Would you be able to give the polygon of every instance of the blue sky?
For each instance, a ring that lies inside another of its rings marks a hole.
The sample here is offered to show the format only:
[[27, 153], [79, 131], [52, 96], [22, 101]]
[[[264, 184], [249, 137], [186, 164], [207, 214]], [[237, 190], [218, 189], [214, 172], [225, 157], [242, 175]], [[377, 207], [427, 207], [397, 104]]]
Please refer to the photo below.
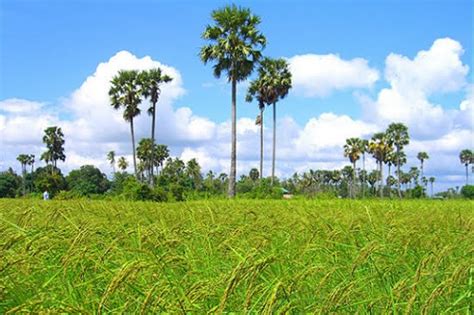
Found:
[[[283, 176], [310, 168], [337, 168], [348, 162], [342, 157], [341, 146], [345, 138], [351, 136], [369, 137], [395, 119], [406, 123], [413, 134], [409, 151], [410, 165], [416, 165], [415, 152], [426, 149], [433, 157], [426, 167], [428, 173], [439, 176], [439, 187], [448, 187], [463, 181], [463, 172], [456, 157], [461, 148], [473, 148], [473, 2], [464, 0], [438, 1], [368, 1], [235, 1], [261, 17], [261, 29], [268, 42], [264, 55], [288, 58], [294, 78], [294, 88], [286, 99], [278, 103], [279, 137], [277, 172]], [[106, 93], [111, 70], [120, 67], [149, 67], [160, 64], [176, 75], [177, 80], [164, 93], [157, 137], [171, 147], [173, 153], [185, 159], [195, 155], [204, 167], [228, 171], [228, 122], [230, 111], [230, 87], [223, 79], [213, 78], [211, 65], [204, 65], [198, 58], [199, 49], [204, 43], [200, 35], [211, 20], [210, 11], [230, 3], [225, 1], [142, 1], [74, 0], [70, 1], [36, 0], [1, 0], [0, 5], [0, 155], [0, 170], [15, 164], [16, 154], [33, 151], [39, 156], [42, 149], [41, 132], [49, 124], [59, 124], [70, 133], [67, 143], [69, 156], [63, 168], [71, 169], [87, 162], [106, 169], [105, 150], [113, 149], [126, 156], [130, 153], [127, 125], [108, 107]], [[257, 105], [243, 102], [246, 84], [239, 89], [240, 172], [245, 172], [259, 160], [255, 153], [257, 131], [252, 121], [257, 113]], [[147, 136], [149, 126], [146, 116], [138, 121], [138, 136]], [[92, 135], [100, 134], [101, 150]]]
[[[138, 56], [148, 55], [181, 71], [187, 93], [178, 103], [191, 107], [194, 112], [220, 121], [228, 118], [227, 87], [210, 89], [202, 87], [207, 83], [216, 83], [210, 67], [202, 64], [198, 57], [199, 48], [203, 43], [200, 37], [212, 10], [230, 2], [220, 1], [102, 1], [87, 0], [59, 1], [17, 1], [3, 0], [1, 10], [1, 74], [0, 99], [19, 97], [54, 103], [77, 88], [86, 77], [92, 73], [99, 62], [104, 61], [118, 51], [128, 50]], [[437, 38], [450, 37], [460, 42], [466, 50], [462, 60], [468, 64], [472, 55], [472, 1], [344, 1], [245, 1], [236, 3], [249, 7], [262, 18], [261, 29], [269, 41], [264, 54], [275, 57], [286, 57], [308, 53], [335, 53], [346, 59], [362, 57], [368, 60], [370, 66], [382, 70], [386, 56], [392, 52], [412, 57], [422, 48], [427, 47]], [[310, 114], [314, 115], [329, 111], [357, 116], [361, 111], [350, 90], [320, 99], [290, 97], [280, 105], [281, 114], [290, 114], [302, 123]], [[461, 95], [451, 95], [443, 98], [447, 106], [454, 106], [459, 103]], [[243, 115], [253, 115], [255, 111], [251, 105], [243, 103], [238, 112]], [[384, 82], [379, 82], [376, 87], [384, 86]]]

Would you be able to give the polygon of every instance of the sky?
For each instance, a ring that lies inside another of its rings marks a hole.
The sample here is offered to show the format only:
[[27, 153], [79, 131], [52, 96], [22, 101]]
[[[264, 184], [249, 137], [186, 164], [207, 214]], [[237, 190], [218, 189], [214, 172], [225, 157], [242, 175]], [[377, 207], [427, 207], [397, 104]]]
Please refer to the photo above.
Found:
[[[460, 150], [474, 147], [473, 40], [473, 2], [461, 0], [441, 1], [368, 1], [264, 1], [235, 1], [237, 5], [247, 7], [262, 20], [259, 28], [268, 40], [264, 55], [288, 60], [293, 77], [293, 87], [288, 97], [277, 104], [277, 174], [284, 177], [313, 168], [336, 169], [349, 163], [341, 153], [346, 137], [370, 137], [374, 132], [383, 131], [390, 122], [404, 122], [409, 128], [412, 142], [406, 149], [409, 159], [406, 168], [417, 165], [416, 152], [425, 151], [430, 155], [425, 167], [425, 176], [436, 176], [436, 191], [464, 184], [464, 169], [458, 158]], [[85, 164], [94, 164], [108, 174], [112, 171], [104, 156], [111, 150], [131, 160], [129, 125], [110, 107], [107, 95], [110, 79], [121, 69], [145, 69], [160, 67], [175, 79], [163, 89], [158, 106], [157, 141], [170, 146], [172, 154], [186, 160], [196, 156], [203, 169], [228, 172], [230, 149], [230, 87], [225, 78], [214, 78], [211, 65], [204, 65], [199, 58], [199, 48], [207, 43], [200, 37], [206, 25], [212, 23], [210, 12], [232, 2], [218, 1], [188, 1], [74, 0], [70, 1], [22, 0], [1, 0], [0, 5], [0, 171], [12, 167], [20, 169], [15, 157], [21, 153], [40, 155], [45, 148], [41, 141], [44, 128], [54, 125], [61, 126], [66, 136], [66, 161], [59, 166], [66, 172]], [[245, 81], [238, 86], [238, 170], [241, 174], [258, 165], [258, 127], [253, 123], [258, 110], [257, 104], [244, 102], [249, 81]], [[265, 123], [265, 176], [270, 172], [271, 124]], [[143, 114], [137, 120], [138, 139], [150, 134], [150, 118]], [[373, 160], [367, 166], [374, 169]]]

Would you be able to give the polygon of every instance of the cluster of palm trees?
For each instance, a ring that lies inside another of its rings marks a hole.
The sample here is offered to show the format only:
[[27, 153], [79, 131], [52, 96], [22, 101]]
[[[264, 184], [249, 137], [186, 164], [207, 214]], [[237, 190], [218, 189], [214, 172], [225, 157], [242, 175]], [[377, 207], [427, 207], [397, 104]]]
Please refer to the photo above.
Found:
[[[407, 157], [403, 150], [405, 146], [409, 144], [410, 139], [407, 126], [402, 123], [391, 123], [385, 132], [379, 132], [374, 134], [370, 140], [355, 138], [348, 138], [343, 148], [345, 157], [348, 157], [352, 165], [353, 172], [357, 171], [356, 163], [362, 156], [363, 162], [363, 174], [366, 174], [365, 169], [365, 154], [368, 153], [372, 155], [376, 162], [378, 170], [379, 194], [383, 198], [384, 190], [384, 184], [385, 178], [383, 172], [384, 168], [384, 164], [388, 166], [388, 175], [386, 181], [388, 186], [397, 185], [398, 198], [402, 198], [401, 188], [401, 184], [411, 182], [415, 174], [413, 170], [402, 178], [404, 173], [401, 170], [401, 166], [407, 163]], [[429, 157], [426, 152], [419, 152], [417, 157], [420, 161], [421, 177], [423, 182], [426, 180], [423, 171], [424, 163]], [[354, 198], [354, 182], [357, 177], [354, 173], [353, 180], [350, 185], [350, 196]], [[391, 169], [392, 165], [397, 167], [396, 173], [397, 177], [396, 180], [391, 174]], [[429, 181], [433, 184], [435, 180], [433, 176]], [[365, 181], [365, 177], [361, 180]]]
[[214, 21], [214, 25], [208, 25], [201, 36], [209, 42], [201, 48], [200, 54], [201, 60], [206, 64], [213, 61], [214, 74], [218, 79], [224, 72], [231, 85], [231, 161], [228, 194], [231, 198], [236, 194], [236, 131], [237, 83], [246, 80], [257, 66], [259, 75], [250, 85], [247, 95], [247, 101], [257, 100], [260, 112], [256, 122], [260, 127], [261, 134], [260, 139], [260, 177], [263, 173], [263, 112], [266, 105], [273, 105], [273, 141], [272, 164], [272, 183], [275, 176], [276, 114], [276, 102], [285, 97], [291, 87], [291, 76], [286, 60], [280, 59], [262, 58], [262, 51], [266, 45], [266, 38], [258, 29], [261, 20], [248, 9], [230, 5], [212, 12], [211, 16]]
[[[114, 109], [123, 109], [123, 118], [130, 123], [130, 127], [132, 143], [132, 150], [134, 173], [137, 178], [139, 177], [136, 158], [137, 152], [135, 146], [134, 119], [141, 113], [139, 106], [144, 99], [149, 99], [151, 105], [148, 110], [148, 114], [152, 117], [151, 130], [151, 139], [142, 145], [145, 146], [149, 144], [150, 160], [154, 161], [154, 156], [157, 152], [155, 141], [156, 115], [156, 106], [160, 96], [162, 84], [172, 81], [171, 77], [163, 73], [159, 67], [151, 70], [140, 71], [134, 70], [125, 70], [119, 71], [117, 75], [112, 78], [109, 93], [111, 104]], [[154, 184], [154, 163], [143, 163], [144, 170], [147, 174], [151, 185]], [[108, 157], [110, 163], [115, 165], [115, 153], [109, 152]], [[119, 166], [128, 166], [128, 162], [123, 157], [119, 159]]]

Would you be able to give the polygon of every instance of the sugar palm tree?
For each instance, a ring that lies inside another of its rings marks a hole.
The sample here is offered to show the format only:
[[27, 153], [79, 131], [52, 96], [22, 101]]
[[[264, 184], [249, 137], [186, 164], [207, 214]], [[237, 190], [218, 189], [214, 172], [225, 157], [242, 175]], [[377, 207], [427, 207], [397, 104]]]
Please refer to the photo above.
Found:
[[261, 57], [261, 51], [264, 47], [266, 43], [265, 37], [258, 31], [257, 27], [260, 23], [260, 18], [252, 14], [249, 9], [241, 8], [234, 5], [230, 5], [218, 10], [214, 10], [211, 15], [216, 25], [208, 25], [201, 36], [210, 43], [202, 47], [200, 53], [201, 60], [206, 64], [209, 62], [215, 62], [214, 67], [214, 75], [219, 79], [224, 71], [232, 87], [231, 100], [231, 164], [229, 178], [229, 184], [228, 195], [234, 198], [236, 191], [235, 187], [236, 173], [236, 119], [237, 115], [236, 110], [237, 105], [236, 103], [237, 83], [247, 79], [253, 71], [255, 65]]
[[417, 159], [420, 160], [420, 165], [421, 177], [425, 176], [424, 175], [424, 161], [425, 161], [430, 158], [426, 152], [419, 152], [417, 155]]
[[42, 139], [46, 146], [47, 151], [42, 154], [41, 159], [45, 160], [47, 164], [51, 162], [53, 167], [51, 169], [52, 174], [54, 173], [57, 167], [57, 160], [65, 161], [66, 157], [64, 150], [65, 141], [64, 139], [64, 135], [60, 127], [54, 126], [53, 127], [49, 127], [44, 130], [45, 134]]
[[135, 176], [137, 176], [137, 169], [135, 145], [134, 122], [134, 118], [140, 114], [139, 104], [141, 103], [141, 93], [139, 81], [139, 73], [134, 70], [130, 70], [126, 71], [119, 71], [117, 75], [113, 77], [109, 93], [111, 104], [114, 109], [124, 108], [123, 117], [126, 121], [130, 123], [130, 127], [132, 142], [132, 150], [134, 170]]
[[28, 156], [28, 163], [27, 163], [30, 167], [31, 165], [31, 174], [33, 174], [34, 170], [35, 156], [36, 155], [32, 154]]
[[[163, 73], [160, 68], [156, 68], [148, 71], [144, 71], [140, 73], [140, 84], [142, 87], [142, 93], [144, 97], [150, 99], [151, 105], [148, 110], [148, 114], [152, 116], [151, 138], [152, 146], [156, 145], [155, 144], [155, 131], [156, 109], [156, 105], [159, 99], [161, 92], [161, 85], [172, 81], [171, 77]], [[150, 184], [154, 185], [153, 167], [150, 167]], [[155, 150], [151, 150], [151, 160], [154, 161], [154, 156]]]
[[469, 183], [468, 172], [469, 163], [470, 164], [474, 163], [474, 155], [472, 151], [468, 149], [465, 149], [461, 151], [459, 155], [460, 161], [465, 167], [466, 181], [466, 185], [470, 184]]
[[21, 154], [17, 156], [17, 161], [19, 161], [21, 165], [22, 179], [22, 187], [23, 195], [27, 194], [26, 193], [26, 167], [28, 163], [29, 157], [29, 156], [25, 154]]
[[128, 162], [125, 157], [120, 157], [117, 162], [117, 164], [118, 168], [124, 172], [126, 170], [128, 166]]
[[251, 82], [248, 91], [246, 98], [246, 102], [251, 102], [255, 96], [256, 100], [257, 99], [260, 112], [256, 119], [255, 124], [260, 126], [260, 173], [259, 171], [260, 180], [263, 176], [263, 169], [264, 147], [264, 111], [266, 103], [267, 98], [266, 93], [268, 89], [265, 88], [264, 81], [259, 76], [259, 78]]
[[360, 142], [361, 147], [360, 147], [362, 155], [362, 161], [363, 165], [362, 174], [363, 176], [361, 177], [362, 183], [362, 196], [365, 197], [365, 192], [366, 178], [367, 174], [365, 162], [365, 156], [369, 149], [368, 147], [369, 143], [369, 141], [365, 139], [361, 139], [361, 144]]
[[383, 172], [383, 164], [386, 160], [388, 156], [392, 151], [392, 147], [386, 134], [382, 132], [374, 134], [369, 144], [369, 151], [373, 156], [376, 160], [379, 167], [380, 178], [380, 182], [379, 189], [380, 197], [383, 197], [383, 183], [384, 179]]
[[401, 152], [403, 151], [404, 146], [409, 144], [409, 135], [407, 126], [402, 123], [391, 123], [388, 127], [386, 132], [390, 140], [396, 149], [396, 153], [394, 163], [397, 167], [397, 190], [399, 198], [402, 197], [401, 193], [401, 189], [400, 184], [401, 186], [400, 175], [400, 168], [402, 164], [400, 160], [402, 156]]
[[159, 167], [163, 168], [163, 164], [165, 160], [169, 157], [169, 150], [167, 146], [165, 145], [159, 144], [161, 145], [156, 145], [156, 153], [154, 156], [154, 163], [153, 163], [156, 168], [158, 175], [158, 167]]
[[107, 159], [111, 165], [113, 169], [113, 173], [115, 174], [115, 152], [113, 151], [109, 151], [107, 154]]
[[356, 169], [356, 163], [360, 158], [362, 154], [363, 146], [363, 141], [359, 138], [348, 138], [350, 139], [346, 139], [346, 143], [343, 148], [344, 148], [344, 157], [348, 157], [350, 161], [352, 164], [352, 172], [354, 172], [351, 177], [349, 194], [352, 199], [354, 196], [354, 191], [353, 182], [356, 177], [355, 171]]

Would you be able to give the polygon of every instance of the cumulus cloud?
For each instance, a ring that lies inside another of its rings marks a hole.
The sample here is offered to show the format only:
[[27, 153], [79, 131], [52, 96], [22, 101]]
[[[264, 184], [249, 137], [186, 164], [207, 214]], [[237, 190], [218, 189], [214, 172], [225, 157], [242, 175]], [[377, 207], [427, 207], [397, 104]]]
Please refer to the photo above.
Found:
[[292, 72], [293, 90], [295, 93], [310, 97], [319, 96], [326, 96], [336, 91], [351, 88], [370, 88], [379, 78], [379, 74], [377, 70], [369, 67], [367, 59], [357, 58], [350, 60], [345, 60], [334, 54], [321, 55], [311, 54], [305, 55], [297, 55], [288, 59], [291, 74]]

